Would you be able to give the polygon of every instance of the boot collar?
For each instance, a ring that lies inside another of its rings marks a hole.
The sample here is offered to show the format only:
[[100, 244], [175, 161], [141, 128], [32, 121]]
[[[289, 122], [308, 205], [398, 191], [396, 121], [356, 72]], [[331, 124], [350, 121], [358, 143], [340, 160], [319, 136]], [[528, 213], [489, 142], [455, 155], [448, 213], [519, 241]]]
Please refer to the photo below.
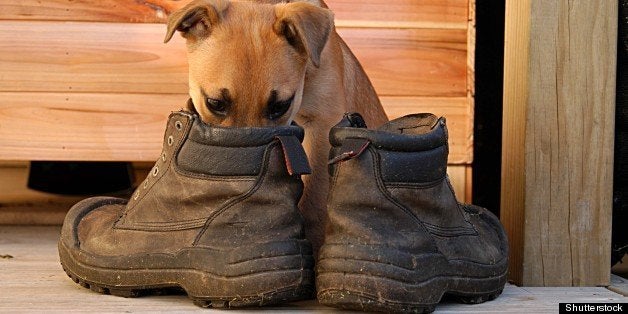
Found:
[[260, 146], [268, 144], [280, 136], [294, 136], [301, 142], [304, 137], [304, 130], [295, 123], [289, 126], [265, 127], [226, 127], [204, 123], [197, 114], [185, 111], [172, 112], [170, 119], [177, 116], [184, 117], [190, 120], [192, 124], [188, 138], [199, 143], [209, 145], [227, 147], [245, 147]]
[[378, 148], [395, 151], [404, 151], [409, 152], [430, 150], [447, 144], [447, 130], [444, 116], [440, 118], [432, 114], [428, 113], [422, 113], [407, 115], [388, 122], [376, 129], [367, 129], [363, 119], [358, 113], [346, 113], [342, 120], [330, 130], [330, 142], [332, 146], [341, 146], [349, 139], [360, 139], [368, 141], [372, 145]]

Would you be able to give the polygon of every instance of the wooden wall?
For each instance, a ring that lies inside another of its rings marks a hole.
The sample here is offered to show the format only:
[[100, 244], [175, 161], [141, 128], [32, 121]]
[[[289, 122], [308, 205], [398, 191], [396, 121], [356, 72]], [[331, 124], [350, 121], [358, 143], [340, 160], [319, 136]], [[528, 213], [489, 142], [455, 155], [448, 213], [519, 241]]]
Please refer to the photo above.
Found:
[[[135, 1], [131, 0], [0, 0], [0, 161], [53, 160], [90, 160], [153, 161], [158, 156], [166, 117], [170, 111], [180, 109], [187, 97], [187, 65], [184, 43], [178, 34], [169, 44], [163, 44], [166, 15], [190, 1], [156, 0]], [[337, 29], [363, 65], [391, 118], [410, 113], [428, 111], [447, 117], [450, 133], [450, 175], [461, 199], [470, 199], [470, 164], [472, 160], [474, 4], [466, 0], [328, 0], [328, 4], [335, 13]]]
[[618, 5], [616, 1], [579, 1], [509, 0], [506, 4], [503, 141], [502, 168], [501, 217], [510, 241], [510, 277], [515, 283], [530, 286], [589, 286], [608, 285], [610, 278], [611, 223], [617, 27]]

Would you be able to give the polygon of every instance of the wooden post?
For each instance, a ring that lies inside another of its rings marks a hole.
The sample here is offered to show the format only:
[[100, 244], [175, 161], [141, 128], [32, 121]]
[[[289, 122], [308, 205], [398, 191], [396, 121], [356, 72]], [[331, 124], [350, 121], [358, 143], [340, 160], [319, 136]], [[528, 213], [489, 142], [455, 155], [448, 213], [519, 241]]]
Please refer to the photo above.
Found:
[[510, 277], [515, 283], [530, 286], [585, 286], [608, 285], [610, 278], [610, 251], [616, 55], [618, 2], [609, 0], [593, 1], [558, 0], [554, 1], [534, 0], [507, 0], [506, 7], [505, 50], [504, 63], [504, 92], [501, 217], [510, 239]]

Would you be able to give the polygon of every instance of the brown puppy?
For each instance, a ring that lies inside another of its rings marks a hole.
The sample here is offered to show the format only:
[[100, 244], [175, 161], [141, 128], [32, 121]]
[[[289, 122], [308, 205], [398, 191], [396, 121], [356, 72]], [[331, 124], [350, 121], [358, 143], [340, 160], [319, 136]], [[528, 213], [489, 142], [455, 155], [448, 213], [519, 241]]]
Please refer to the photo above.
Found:
[[324, 228], [326, 202], [329, 182], [327, 164], [329, 148], [328, 131], [346, 112], [354, 111], [361, 112], [369, 125], [378, 126], [388, 120], [369, 80], [357, 60], [335, 30], [332, 13], [323, 2], [313, 0], [288, 3], [279, 0], [253, 1], [196, 0], [169, 16], [166, 42], [179, 30], [187, 40], [189, 68], [189, 89], [194, 109], [206, 123], [233, 126], [265, 126], [289, 124], [293, 120], [305, 128], [306, 136], [303, 143], [314, 173], [304, 177], [305, 189], [300, 208], [306, 220], [306, 236], [311, 241], [316, 252], [322, 243]]

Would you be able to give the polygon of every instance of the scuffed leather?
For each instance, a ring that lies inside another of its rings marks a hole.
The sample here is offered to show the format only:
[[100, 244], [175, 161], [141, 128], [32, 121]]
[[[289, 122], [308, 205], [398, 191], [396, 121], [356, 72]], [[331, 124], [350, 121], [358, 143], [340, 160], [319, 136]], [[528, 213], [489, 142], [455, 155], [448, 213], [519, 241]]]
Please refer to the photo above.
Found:
[[[170, 115], [164, 136], [163, 153], [144, 182], [140, 184], [129, 201], [107, 198], [88, 199], [74, 206], [68, 214], [75, 226], [66, 228], [64, 235], [76, 235], [75, 244], [69, 238], [66, 244], [79, 246], [83, 251], [100, 256], [135, 256], [139, 254], [166, 253], [170, 254], [182, 249], [196, 246], [227, 250], [236, 246], [303, 238], [302, 218], [296, 205], [301, 197], [303, 185], [299, 176], [288, 175], [283, 152], [276, 135], [293, 136], [299, 141], [303, 139], [303, 130], [297, 126], [273, 128], [223, 128], [204, 124], [197, 115], [185, 112], [175, 112]], [[222, 162], [202, 162], [205, 154], [230, 158]], [[262, 152], [260, 158], [248, 159], [244, 155], [253, 150]], [[194, 149], [183, 150], [189, 142], [194, 142]], [[234, 152], [225, 155], [226, 149]]]
[[325, 236], [325, 245], [347, 244], [394, 248], [411, 254], [442, 254], [449, 260], [462, 260], [480, 264], [493, 265], [507, 258], [507, 240], [499, 221], [487, 210], [475, 206], [458, 204], [446, 174], [447, 156], [447, 131], [444, 119], [430, 114], [414, 114], [394, 120], [375, 130], [357, 127], [346, 118], [330, 131], [330, 160], [344, 152], [343, 145], [361, 139], [368, 140], [371, 144], [365, 152], [356, 157], [331, 164], [332, 184], [328, 206], [329, 221]]
[[435, 244], [417, 219], [408, 213], [408, 209], [401, 206], [393, 199], [387, 198], [379, 175], [374, 148], [369, 148], [357, 158], [338, 163], [332, 181], [328, 209], [329, 221], [325, 236], [325, 245], [332, 244], [355, 244], [394, 247], [411, 253], [438, 252]]
[[[447, 165], [447, 147], [444, 145], [432, 149], [415, 152], [403, 152], [383, 149], [377, 150], [381, 161], [380, 165], [382, 174], [382, 180], [388, 183], [428, 183], [440, 180], [446, 175]], [[422, 165], [418, 168], [416, 165]]]
[[188, 140], [182, 147], [177, 159], [180, 170], [190, 173], [195, 173], [218, 176], [254, 176], [258, 174], [262, 166], [262, 162], [266, 146], [238, 147], [225, 147], [209, 145]]
[[302, 193], [303, 187], [302, 181], [297, 177], [289, 175], [285, 166], [283, 153], [279, 144], [273, 144], [269, 149], [264, 159], [264, 167], [254, 186], [246, 193], [238, 197], [238, 201], [222, 208], [214, 215], [210, 216], [202, 232], [195, 243], [196, 245], [217, 248], [246, 245], [268, 242], [277, 239], [297, 239], [304, 238], [303, 219], [299, 213], [297, 205]]

